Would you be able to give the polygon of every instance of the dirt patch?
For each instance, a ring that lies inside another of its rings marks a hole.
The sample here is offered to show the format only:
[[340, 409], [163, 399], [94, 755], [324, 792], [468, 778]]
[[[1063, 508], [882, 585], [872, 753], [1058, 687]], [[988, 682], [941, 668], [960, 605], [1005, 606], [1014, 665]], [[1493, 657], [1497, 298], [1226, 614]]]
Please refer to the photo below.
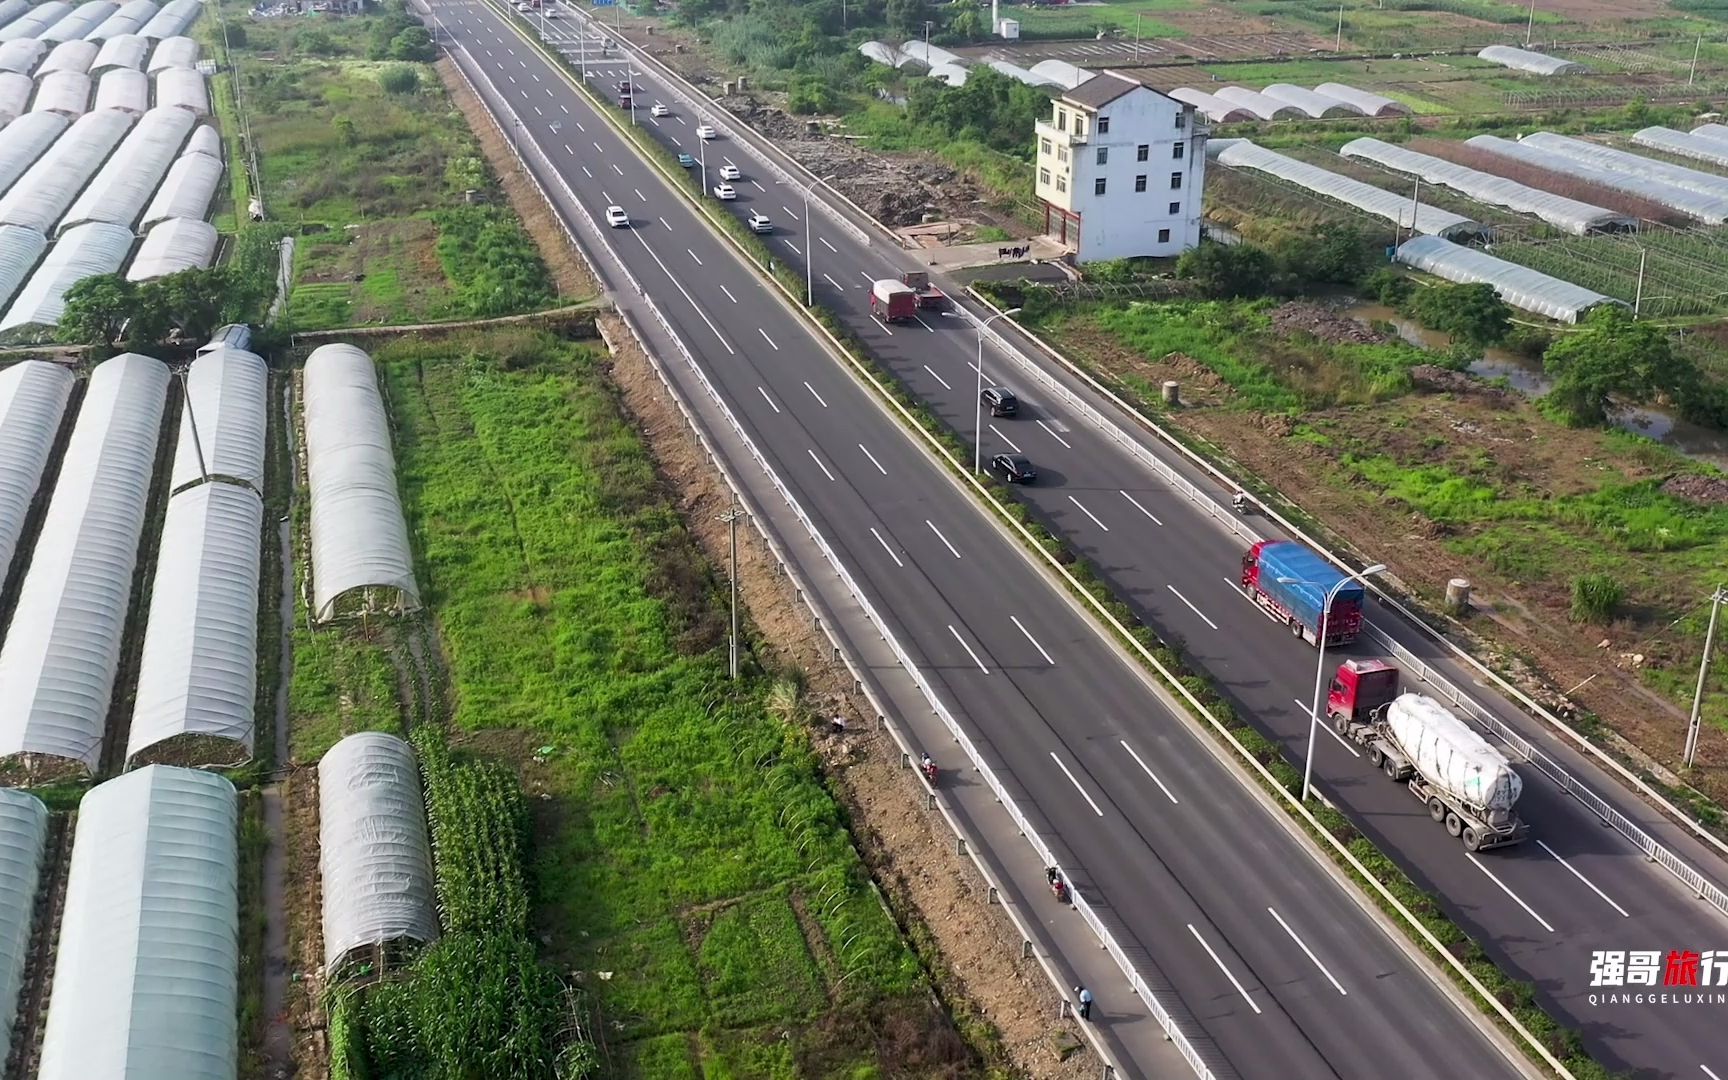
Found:
[[1269, 313], [1273, 329], [1281, 334], [1304, 333], [1322, 341], [1335, 344], [1376, 344], [1386, 341], [1386, 336], [1343, 313], [1323, 305], [1293, 301], [1282, 305]]
[[1704, 505], [1715, 505], [1728, 504], [1728, 477], [1687, 474], [1673, 477], [1663, 483], [1661, 490], [1670, 495]]
[[293, 1037], [296, 1080], [323, 1080], [328, 1076], [329, 1056], [325, 1017], [317, 999], [322, 988], [323, 946], [321, 920], [321, 884], [318, 821], [318, 781], [316, 768], [302, 768], [291, 771], [280, 783], [286, 848], [285, 894], [291, 979], [287, 997], [288, 1021]]

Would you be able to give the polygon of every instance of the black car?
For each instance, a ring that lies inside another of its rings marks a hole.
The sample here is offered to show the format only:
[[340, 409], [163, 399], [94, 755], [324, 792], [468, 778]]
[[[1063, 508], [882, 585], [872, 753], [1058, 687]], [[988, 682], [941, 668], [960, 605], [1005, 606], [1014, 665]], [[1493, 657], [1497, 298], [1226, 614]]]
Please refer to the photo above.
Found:
[[1018, 410], [1018, 402], [1014, 393], [1006, 387], [992, 386], [986, 388], [981, 392], [980, 401], [992, 416], [1014, 416]]
[[991, 469], [1009, 483], [1030, 484], [1036, 479], [1036, 471], [1027, 457], [1019, 454], [996, 454], [990, 461]]

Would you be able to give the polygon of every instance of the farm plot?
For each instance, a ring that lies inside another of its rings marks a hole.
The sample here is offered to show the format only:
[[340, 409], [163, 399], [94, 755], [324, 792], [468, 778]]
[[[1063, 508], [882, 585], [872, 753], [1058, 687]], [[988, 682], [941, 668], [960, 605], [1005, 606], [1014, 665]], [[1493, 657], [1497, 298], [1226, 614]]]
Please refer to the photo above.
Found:
[[[1558, 238], [1549, 240], [1500, 242], [1490, 248], [1495, 255], [1630, 303], [1638, 302], [1642, 314], [1662, 316], [1694, 316], [1728, 313], [1728, 243], [1718, 235], [1674, 231], [1645, 232], [1633, 237], [1600, 236]], [[1639, 285], [1641, 260], [1643, 264], [1642, 290]]]

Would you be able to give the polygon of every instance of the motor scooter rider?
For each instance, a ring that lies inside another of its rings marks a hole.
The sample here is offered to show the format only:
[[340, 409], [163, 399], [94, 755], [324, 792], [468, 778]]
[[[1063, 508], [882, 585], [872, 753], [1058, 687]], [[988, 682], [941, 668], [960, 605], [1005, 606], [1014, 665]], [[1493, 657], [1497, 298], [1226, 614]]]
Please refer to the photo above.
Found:
[[927, 752], [923, 752], [921, 759], [920, 768], [925, 776], [933, 781], [936, 774], [936, 764]]
[[1247, 507], [1247, 497], [1244, 491], [1238, 490], [1232, 497], [1232, 505], [1235, 510], [1240, 513], [1245, 512]]

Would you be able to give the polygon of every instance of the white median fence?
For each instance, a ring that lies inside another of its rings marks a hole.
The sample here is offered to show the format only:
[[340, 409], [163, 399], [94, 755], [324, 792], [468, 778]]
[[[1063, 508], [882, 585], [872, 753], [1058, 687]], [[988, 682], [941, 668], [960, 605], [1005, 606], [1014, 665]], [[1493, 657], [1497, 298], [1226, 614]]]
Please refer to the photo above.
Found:
[[[1663, 867], [1701, 899], [1728, 915], [1728, 893], [1647, 833], [1552, 758], [1495, 715], [1474, 703], [1465, 693], [1378, 626], [1365, 624], [1380, 646], [1419, 679], [1433, 687], [1461, 713], [1498, 738], [1638, 848], [1651, 861]], [[993, 327], [985, 327], [985, 335], [1026, 375], [1055, 396], [1246, 543], [1261, 539], [1230, 510], [1157, 458], [1135, 438], [1023, 354]], [[1703, 838], [1726, 852], [1728, 847], [1639, 778], [1552, 713], [1450, 641], [1436, 634], [1394, 597], [1369, 582], [1379, 601], [1403, 614], [1407, 621], [1429, 633], [1456, 657], [1476, 669], [1537, 716], [1545, 720]], [[1234, 480], [1199, 456], [1037, 336], [1022, 328], [1021, 332], [1079, 378], [1227, 486], [1241, 490]], [[1347, 564], [1272, 508], [1261, 503], [1260, 510], [1288, 532], [1345, 569]], [[971, 288], [968, 293], [993, 314], [1001, 310]]]
[[[898, 664], [908, 675], [1045, 866], [1061, 865], [881, 616], [740, 423], [654, 301], [629, 272], [601, 229], [533, 140], [527, 140], [545, 166], [545, 175], [560, 185], [567, 200], [593, 234], [593, 242], [608, 253], [625, 283], [652, 315], [719, 412], [813, 542], [859, 608], [892, 651]], [[1231, 1075], [1214, 1070], [1180, 1028], [1079, 891], [1070, 888], [1072, 904], [1154, 1016], [1171, 1043], [1202, 1080]], [[621, 314], [713, 464], [723, 472], [736, 497], [747, 503], [753, 500], [712, 445], [653, 350], [625, 314]], [[831, 619], [824, 623], [819, 614], [818, 623], [838, 656], [906, 756], [913, 749], [869, 684], [859, 676], [859, 668], [835, 634]], [[800, 584], [799, 597], [816, 611], [816, 594], [799, 580], [796, 568], [757, 513], [749, 516], [781, 567]], [[477, 99], [504, 110], [513, 124], [521, 121], [482, 71], [475, 71], [493, 92], [490, 99], [480, 93], [462, 62], [454, 65]], [[558, 206], [526, 159], [522, 148], [488, 107], [488, 114], [550, 206]], [[964, 830], [934, 790], [930, 797], [958, 839], [965, 840]], [[1001, 889], [969, 843], [966, 851], [994, 894]], [[1010, 905], [1003, 905], [1025, 942], [1034, 938]], [[1090, 1027], [1082, 1028], [1103, 1061], [1110, 1063], [1110, 1057]], [[1040, 955], [1039, 959], [1054, 985], [1063, 990], [1063, 981]], [[557, 215], [571, 243], [579, 243], [561, 217]]]

